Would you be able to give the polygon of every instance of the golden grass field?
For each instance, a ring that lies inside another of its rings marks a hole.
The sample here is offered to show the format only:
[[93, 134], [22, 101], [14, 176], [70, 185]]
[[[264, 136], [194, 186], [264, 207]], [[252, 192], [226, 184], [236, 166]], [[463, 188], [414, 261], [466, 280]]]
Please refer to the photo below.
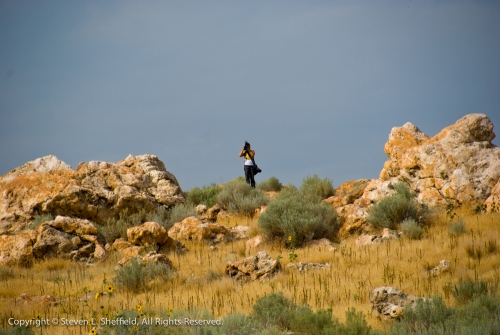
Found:
[[[118, 254], [111, 254], [104, 262], [90, 266], [57, 259], [47, 260], [36, 264], [31, 268], [0, 268], [0, 327], [8, 328], [7, 319], [56, 318], [81, 319], [114, 317], [124, 310], [136, 310], [146, 316], [154, 316], [161, 312], [169, 314], [196, 308], [207, 310], [217, 318], [236, 312], [249, 314], [258, 298], [273, 292], [281, 292], [298, 304], [308, 304], [313, 310], [332, 308], [334, 316], [343, 321], [346, 310], [351, 306], [364, 313], [368, 322], [373, 328], [382, 329], [384, 324], [371, 315], [369, 292], [377, 286], [392, 286], [406, 293], [426, 297], [441, 295], [447, 304], [454, 305], [454, 300], [450, 292], [450, 286], [462, 279], [484, 279], [490, 281], [500, 281], [500, 259], [496, 244], [500, 237], [500, 213], [493, 213], [474, 215], [469, 208], [455, 211], [466, 223], [467, 232], [457, 236], [449, 234], [450, 220], [444, 212], [435, 214], [432, 226], [427, 230], [421, 240], [411, 240], [404, 238], [377, 245], [361, 247], [355, 245], [356, 235], [341, 242], [335, 252], [308, 247], [295, 250], [297, 261], [331, 263], [330, 268], [302, 273], [287, 268], [290, 251], [277, 243], [260, 246], [255, 251], [265, 250], [274, 258], [281, 256], [282, 272], [269, 281], [245, 283], [235, 282], [224, 275], [226, 261], [245, 259], [245, 240], [220, 245], [213, 251], [204, 243], [185, 243], [189, 251], [183, 255], [169, 255], [177, 272], [168, 282], [151, 282], [140, 295], [122, 291], [113, 285], [114, 268], [119, 259]], [[40, 295], [50, 295], [60, 301], [56, 306], [44, 306], [33, 304], [16, 304], [16, 298], [25, 293]], [[47, 328], [34, 328], [35, 333], [62, 334], [89, 334], [89, 326], [58, 326]], [[258, 232], [257, 218], [232, 217], [229, 222], [230, 226], [247, 225], [253, 227], [254, 234]], [[428, 271], [442, 260], [451, 261], [451, 270], [436, 277], [430, 276]]]

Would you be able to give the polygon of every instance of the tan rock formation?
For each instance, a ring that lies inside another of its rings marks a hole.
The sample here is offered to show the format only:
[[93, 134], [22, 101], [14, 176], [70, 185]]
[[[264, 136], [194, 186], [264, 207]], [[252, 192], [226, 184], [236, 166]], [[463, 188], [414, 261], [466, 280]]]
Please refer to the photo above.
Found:
[[445, 204], [450, 201], [460, 203], [486, 200], [500, 177], [500, 149], [492, 144], [491, 140], [495, 137], [491, 120], [485, 114], [469, 114], [460, 119], [456, 123], [441, 130], [438, 134], [431, 138], [424, 134], [415, 126], [410, 123], [392, 129], [384, 149], [389, 158], [380, 174], [380, 180], [385, 181], [405, 180], [417, 195], [418, 200], [430, 205]]
[[500, 178], [499, 180], [492, 190], [491, 194], [490, 195], [486, 200], [484, 203], [486, 206], [487, 211], [489, 212], [491, 211], [496, 212], [500, 211]]
[[203, 222], [199, 219], [195, 217], [188, 217], [182, 221], [175, 223], [173, 227], [168, 231], [168, 235], [175, 240], [183, 240], [204, 241], [213, 243], [217, 243], [239, 239], [247, 238], [245, 233], [248, 229], [245, 227], [240, 226], [230, 229], [220, 224], [216, 223]]
[[29, 266], [36, 259], [48, 258], [55, 257], [59, 258], [84, 261], [85, 260], [101, 259], [105, 257], [105, 252], [98, 240], [97, 235], [97, 230], [92, 223], [86, 220], [57, 216], [54, 220], [45, 222], [36, 230], [28, 230], [20, 232], [14, 235], [0, 235], [0, 265], [16, 265]]
[[175, 177], [165, 169], [164, 164], [156, 156], [150, 155], [135, 156], [129, 155], [125, 160], [115, 163], [92, 161], [88, 163], [80, 163], [76, 170], [71, 169], [68, 165], [53, 156], [47, 156], [28, 163], [0, 177], [0, 233], [19, 231], [27, 227], [36, 214], [48, 214], [89, 219], [100, 224], [105, 224], [109, 218], [116, 218], [126, 209], [130, 215], [141, 209], [148, 211], [171, 206], [184, 201], [184, 195]]
[[164, 254], [160, 254], [154, 251], [150, 251], [149, 253], [143, 256], [138, 255], [134, 256], [127, 256], [122, 259], [118, 262], [118, 266], [123, 266], [130, 263], [132, 258], [134, 258], [138, 260], [141, 264], [145, 265], [149, 263], [153, 264], [157, 264], [159, 263], [166, 264], [170, 269], [174, 269], [172, 263], [168, 257]]
[[127, 238], [130, 243], [137, 245], [141, 245], [147, 247], [154, 245], [162, 245], [166, 243], [169, 238], [167, 230], [159, 224], [155, 222], [146, 222], [138, 226], [132, 227], [127, 229]]
[[372, 315], [385, 320], [398, 318], [402, 316], [403, 308], [407, 305], [414, 306], [416, 302], [416, 296], [406, 294], [392, 287], [377, 287], [371, 291], [369, 297], [372, 309]]
[[281, 270], [281, 265], [278, 260], [274, 260], [264, 251], [260, 251], [257, 255], [246, 258], [240, 261], [231, 261], [227, 262], [225, 272], [228, 276], [237, 280], [245, 281], [254, 280], [262, 280], [270, 277]]

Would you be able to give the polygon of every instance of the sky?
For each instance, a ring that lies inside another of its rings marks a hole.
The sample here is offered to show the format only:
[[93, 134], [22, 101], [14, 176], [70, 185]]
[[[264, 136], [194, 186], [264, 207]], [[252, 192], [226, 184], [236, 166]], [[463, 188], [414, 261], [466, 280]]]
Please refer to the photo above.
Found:
[[[243, 159], [238, 157], [245, 140], [249, 141], [256, 152], [255, 160], [263, 172], [255, 177], [257, 182], [275, 175], [282, 183], [299, 185], [305, 177], [313, 175], [331, 179], [335, 187], [347, 180], [377, 178], [387, 158], [383, 149], [392, 127], [411, 122], [430, 137], [470, 112], [489, 115], [500, 137], [500, 1], [307, 1], [285, 0], [261, 1], [49, 1], [0, 1], [0, 175], [39, 157], [54, 155], [74, 168], [80, 163], [94, 160], [117, 162], [129, 155], [153, 154], [159, 157], [176, 177], [184, 190], [213, 183], [224, 183], [243, 174]], [[498, 136], [492, 143], [500, 146]]]

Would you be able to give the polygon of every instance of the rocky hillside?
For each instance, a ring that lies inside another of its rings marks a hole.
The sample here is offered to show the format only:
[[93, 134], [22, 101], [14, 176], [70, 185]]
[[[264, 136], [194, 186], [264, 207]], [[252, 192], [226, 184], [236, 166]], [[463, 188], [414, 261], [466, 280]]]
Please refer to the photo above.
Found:
[[75, 170], [54, 156], [47, 156], [27, 163], [0, 177], [0, 234], [24, 230], [35, 216], [45, 214], [58, 215], [86, 219], [99, 224], [105, 224], [109, 218], [117, 218], [119, 214], [126, 209], [130, 215], [141, 209], [149, 211], [162, 207], [167, 208], [184, 201], [184, 196], [180, 186], [174, 175], [167, 171], [163, 163], [154, 155], [129, 156], [123, 160], [116, 163], [95, 161], [80, 163]]
[[393, 192], [393, 184], [399, 181], [405, 181], [416, 195], [419, 201], [430, 206], [453, 204], [455, 206], [465, 203], [483, 203], [490, 204], [500, 202], [500, 149], [491, 143], [495, 136], [491, 120], [485, 114], [469, 114], [460, 119], [456, 123], [445, 128], [432, 138], [419, 130], [414, 124], [407, 123], [401, 127], [393, 128], [383, 149], [388, 157], [378, 179], [348, 182], [338, 188], [335, 196], [328, 199], [344, 219], [343, 233], [365, 229], [367, 210], [372, 204]]

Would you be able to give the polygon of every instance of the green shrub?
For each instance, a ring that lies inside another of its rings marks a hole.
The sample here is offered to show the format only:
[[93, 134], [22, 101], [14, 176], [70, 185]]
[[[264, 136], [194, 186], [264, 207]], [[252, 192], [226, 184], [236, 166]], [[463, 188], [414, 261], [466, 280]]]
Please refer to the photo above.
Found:
[[213, 183], [208, 186], [203, 186], [202, 188], [196, 187], [188, 191], [186, 202], [191, 205], [196, 206], [200, 204], [203, 204], [210, 208], [216, 204], [217, 200], [217, 196], [223, 188], [214, 183]]
[[182, 203], [184, 204], [179, 204], [175, 206], [170, 210], [168, 224], [168, 229], [166, 228], [167, 230], [175, 224], [175, 223], [180, 222], [186, 218], [189, 217], [193, 216], [197, 216], [197, 213], [194, 205], [190, 203]]
[[331, 335], [335, 334], [342, 335], [367, 335], [374, 334], [371, 328], [368, 324], [362, 312], [356, 312], [355, 308], [349, 308], [346, 312], [346, 322], [343, 324], [341, 323], [336, 327], [332, 329], [334, 331], [325, 332], [325, 335]]
[[53, 215], [49, 213], [50, 214], [47, 214], [35, 215], [31, 223], [30, 228], [31, 229], [36, 230], [41, 224], [45, 222], [54, 220], [54, 219]]
[[292, 332], [296, 332], [300, 334], [323, 334], [325, 330], [334, 328], [332, 327], [339, 322], [336, 319], [332, 318], [332, 310], [318, 310], [317, 312], [313, 312], [309, 306], [298, 306], [293, 312], [291, 320], [291, 328]]
[[392, 229], [396, 229], [398, 225], [406, 219], [412, 219], [421, 226], [423, 226], [428, 223], [429, 215], [429, 211], [427, 207], [418, 203], [414, 198], [406, 184], [402, 182], [394, 184], [395, 193], [388, 197], [382, 199], [374, 205], [368, 210], [368, 222], [377, 227], [384, 227]]
[[258, 299], [253, 308], [252, 317], [260, 322], [263, 327], [267, 328], [271, 326], [277, 326], [283, 329], [287, 329], [290, 327], [291, 317], [291, 311], [296, 306], [290, 301], [281, 293], [272, 293]]
[[447, 307], [439, 297], [424, 300], [422, 299], [418, 300], [414, 308], [407, 306], [404, 311], [402, 319], [398, 322], [392, 323], [389, 330], [389, 335], [402, 335], [413, 334], [417, 335], [444, 334], [472, 335], [493, 334], [499, 334], [500, 328], [500, 300], [498, 296], [481, 294], [469, 300], [463, 305], [456, 307]]
[[273, 176], [266, 180], [262, 181], [256, 186], [260, 189], [264, 191], [273, 191], [280, 192], [283, 186], [279, 179]]
[[465, 233], [466, 231], [466, 225], [462, 218], [461, 218], [457, 221], [458, 222], [452, 223], [448, 226], [448, 232], [452, 235], [460, 235]]
[[129, 264], [124, 265], [116, 270], [116, 275], [113, 280], [117, 286], [136, 293], [142, 291], [146, 291], [147, 289], [146, 285], [153, 280], [159, 279], [164, 281], [170, 278], [172, 274], [172, 271], [169, 266], [163, 263], [159, 263], [153, 264], [151, 261], [144, 264], [135, 257], [132, 257]]
[[316, 201], [318, 202], [331, 196], [334, 195], [334, 189], [332, 181], [327, 178], [321, 179], [316, 175], [312, 175], [314, 176], [309, 176], [304, 179], [300, 187], [300, 194], [304, 197], [308, 198], [309, 201]]
[[220, 330], [220, 334], [227, 334], [250, 335], [255, 334], [257, 331], [262, 330], [262, 325], [257, 321], [249, 316], [239, 313], [231, 314], [226, 316]]
[[221, 191], [217, 196], [217, 201], [222, 207], [227, 209], [230, 213], [238, 213], [251, 216], [255, 213], [255, 209], [260, 208], [260, 206], [267, 204], [269, 200], [261, 190], [252, 188], [243, 179], [239, 178], [226, 183], [223, 187]]
[[413, 240], [417, 240], [421, 238], [423, 233], [423, 230], [413, 218], [409, 218], [404, 220], [403, 221], [400, 225], [401, 230], [406, 237]]
[[330, 205], [311, 202], [304, 198], [293, 186], [282, 190], [275, 200], [270, 203], [264, 213], [259, 216], [258, 223], [264, 235], [270, 239], [279, 239], [286, 240], [289, 245], [293, 247], [299, 247], [312, 240], [312, 239], [327, 238], [333, 239], [339, 227], [338, 216], [335, 210]]
[[453, 296], [459, 304], [464, 304], [469, 301], [476, 297], [480, 296], [489, 295], [495, 295], [497, 291], [498, 283], [489, 283], [484, 280], [476, 281], [466, 280], [462, 280], [455, 284], [452, 290], [452, 294]]

